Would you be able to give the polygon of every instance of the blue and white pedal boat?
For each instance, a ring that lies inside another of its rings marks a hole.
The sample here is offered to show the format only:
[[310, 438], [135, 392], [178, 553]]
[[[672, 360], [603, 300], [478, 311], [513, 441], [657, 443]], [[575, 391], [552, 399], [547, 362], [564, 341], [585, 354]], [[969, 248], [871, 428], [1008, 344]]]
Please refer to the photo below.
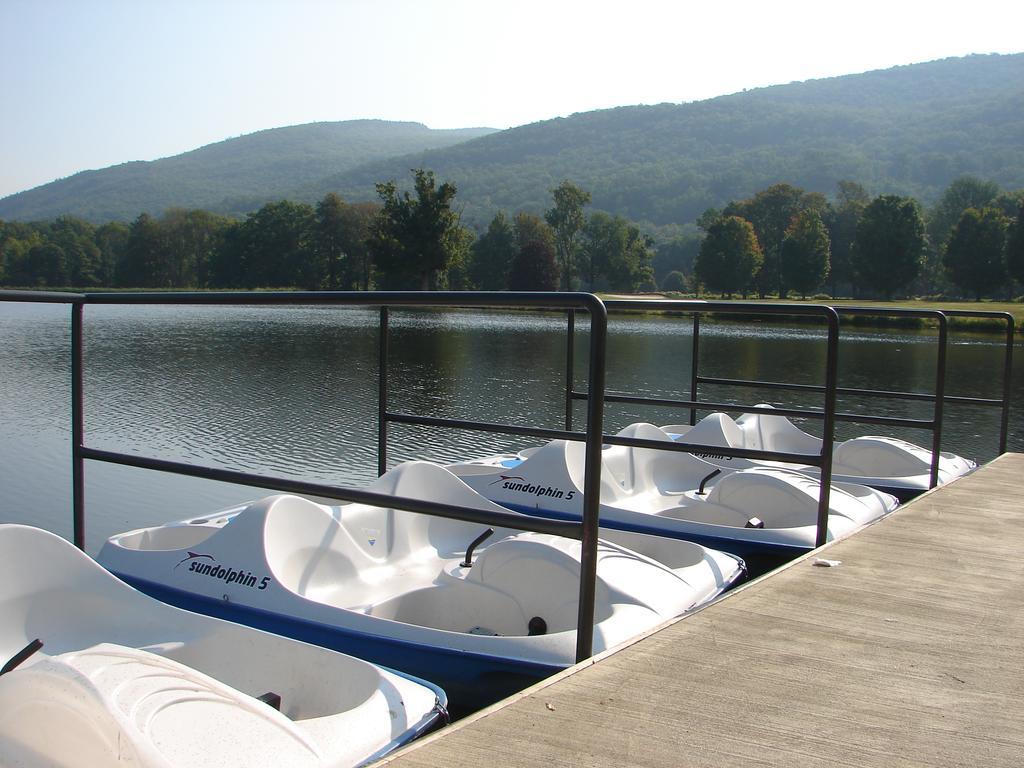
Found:
[[438, 687], [342, 654], [168, 606], [129, 587], [59, 536], [28, 526], [0, 524], [0, 765], [24, 768], [139, 766], [146, 768], [301, 766], [316, 768], [357, 766], [381, 757], [443, 721], [446, 696]]
[[[477, 524], [352, 503], [332, 506], [295, 496], [276, 495], [205, 517], [113, 536], [98, 555], [101, 563], [141, 589], [169, 602], [346, 652], [437, 681], [450, 694], [453, 710], [468, 711], [492, 702], [575, 662], [581, 546], [578, 541], [543, 534], [500, 530], [478, 545], [469, 563], [466, 550], [487, 528]], [[599, 544], [593, 646], [595, 653], [611, 648], [713, 599], [744, 573], [740, 559], [687, 542], [612, 532]], [[479, 495], [439, 465], [411, 461], [392, 470], [367, 487], [367, 491], [508, 513]]]
[[[853, 483], [869, 486], [896, 496], [901, 501], [907, 501], [929, 489], [932, 455], [930, 450], [904, 440], [882, 436], [860, 436], [834, 443], [832, 473], [833, 483]], [[770, 413], [773, 407], [763, 404], [756, 406], [757, 411], [744, 414], [735, 420], [721, 412], [709, 414], [694, 425], [668, 425], [661, 428], [674, 439], [703, 445], [796, 453], [819, 454], [823, 440], [801, 430], [786, 417]], [[710, 463], [727, 470], [761, 467], [787, 468], [815, 478], [820, 475], [819, 467], [723, 456], [710, 453], [700, 455]], [[977, 466], [974, 461], [949, 452], [942, 452], [939, 457], [938, 484], [943, 484], [974, 471]]]
[[[762, 555], [771, 558], [793, 557], [815, 547], [820, 484], [815, 478], [786, 469], [766, 467], [728, 473], [696, 456], [677, 451], [606, 445], [602, 451], [600, 519], [602, 526], [695, 541], [712, 548], [721, 549], [750, 560]], [[585, 447], [581, 442], [556, 440], [537, 448], [449, 465], [449, 469], [477, 492], [507, 508], [530, 514], [577, 520], [582, 515]], [[860, 484], [832, 484], [828, 520], [828, 539], [839, 538], [895, 509], [896, 498]], [[657, 426], [641, 423], [622, 429], [620, 436], [669, 442], [673, 439]]]

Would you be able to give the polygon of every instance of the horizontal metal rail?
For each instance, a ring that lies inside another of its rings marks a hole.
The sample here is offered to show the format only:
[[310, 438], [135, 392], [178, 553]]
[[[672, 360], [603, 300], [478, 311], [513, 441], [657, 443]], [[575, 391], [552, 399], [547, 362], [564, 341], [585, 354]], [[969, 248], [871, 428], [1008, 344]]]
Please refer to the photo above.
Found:
[[[741, 411], [747, 413], [756, 413], [760, 411], [776, 416], [785, 416], [797, 418], [822, 419], [826, 416], [823, 410], [777, 407], [766, 412], [757, 405], [745, 405], [734, 403], [722, 403], [703, 400], [697, 401], [625, 395], [614, 393], [606, 393], [604, 402], [626, 404], [686, 408], [699, 407], [703, 409], [727, 411]], [[833, 417], [838, 421], [914, 428], [931, 429], [934, 425], [933, 420], [911, 419], [899, 417], [872, 416], [836, 411]], [[587, 397], [585, 393], [573, 392], [573, 399], [586, 401]]]
[[437, 417], [423, 417], [410, 414], [386, 412], [385, 416], [388, 422], [419, 426], [442, 427], [528, 437], [534, 437], [550, 440], [562, 439], [567, 440], [584, 441], [587, 437], [586, 433], [571, 431], [534, 428], [486, 422], [468, 421]]
[[517, 530], [541, 532], [578, 540], [582, 539], [582, 526], [575, 522], [525, 516], [511, 512], [480, 510], [407, 497], [399, 497], [340, 486], [262, 475], [151, 458], [97, 449], [83, 448], [82, 458], [142, 469], [169, 473], [299, 495], [309, 495], [385, 508], [392, 508], [490, 526], [498, 526]]
[[[815, 385], [725, 378], [699, 376], [698, 381], [702, 383], [799, 392], [803, 391], [820, 393], [825, 391], [823, 386]], [[909, 392], [841, 387], [837, 387], [837, 395], [855, 395], [888, 399], [897, 399], [926, 402], [934, 402], [936, 398], [934, 394], [915, 392]], [[1002, 398], [983, 398], [947, 395], [944, 399], [946, 403], [964, 404], [1001, 407], [1003, 402]]]

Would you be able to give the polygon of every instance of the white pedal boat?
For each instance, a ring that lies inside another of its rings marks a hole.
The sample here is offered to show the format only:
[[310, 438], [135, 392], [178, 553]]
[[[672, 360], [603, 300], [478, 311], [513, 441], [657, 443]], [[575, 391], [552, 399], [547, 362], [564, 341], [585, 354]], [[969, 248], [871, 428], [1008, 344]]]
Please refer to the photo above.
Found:
[[171, 607], [130, 588], [60, 537], [28, 526], [0, 525], [0, 680], [0, 765], [26, 768], [129, 765], [162, 768], [174, 766], [355, 766], [381, 757], [438, 723], [444, 716], [445, 694], [438, 688], [342, 654]]
[[[832, 481], [862, 484], [893, 494], [904, 502], [929, 489], [932, 456], [930, 450], [900, 439], [880, 436], [862, 436], [834, 443]], [[673, 439], [706, 445], [797, 453], [817, 454], [821, 451], [822, 440], [801, 430], [786, 417], [772, 414], [770, 405], [757, 405], [758, 412], [746, 413], [736, 420], [723, 413], [708, 414], [695, 425], [670, 425], [662, 427]], [[819, 467], [722, 456], [710, 454], [699, 454], [708, 461], [724, 468], [735, 469], [758, 467], [785, 467], [816, 477], [820, 474]], [[973, 471], [977, 463], [952, 453], [942, 452], [939, 461], [938, 484], [942, 484]]]
[[[692, 540], [751, 559], [759, 555], [790, 557], [814, 548], [820, 483], [804, 474], [777, 468], [763, 468], [718, 474], [716, 466], [684, 452], [606, 445], [602, 451], [602, 468], [600, 517], [602, 526]], [[511, 509], [527, 513], [575, 519], [582, 515], [585, 447], [581, 442], [556, 440], [538, 448], [450, 465], [449, 469], [480, 494]], [[840, 537], [891, 511], [898, 505], [894, 497], [862, 485], [832, 484], [827, 538]], [[669, 442], [673, 439], [657, 426], [640, 423], [621, 430], [620, 436]]]
[[[324, 505], [297, 496], [276, 495], [205, 517], [113, 536], [100, 552], [99, 561], [124, 579], [169, 602], [344, 651], [418, 675], [426, 672], [450, 694], [453, 710], [463, 712], [495, 701], [575, 662], [581, 543], [545, 534], [499, 530], [477, 547], [470, 567], [464, 566], [467, 548], [487, 527], [477, 524], [358, 504]], [[599, 543], [593, 652], [606, 650], [711, 600], [744, 573], [740, 559], [686, 542], [612, 532], [614, 540]], [[509, 513], [475, 493], [440, 465], [410, 461], [391, 470], [368, 487], [367, 491]]]

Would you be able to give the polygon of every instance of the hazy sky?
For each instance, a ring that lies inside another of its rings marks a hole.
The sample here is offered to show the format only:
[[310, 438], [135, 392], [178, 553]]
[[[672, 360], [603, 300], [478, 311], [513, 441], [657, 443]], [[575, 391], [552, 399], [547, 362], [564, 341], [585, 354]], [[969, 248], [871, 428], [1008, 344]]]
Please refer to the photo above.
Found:
[[652, 0], [259, 0], [0, 0], [0, 91], [5, 105], [0, 123], [0, 197], [83, 170], [177, 154], [216, 141], [267, 128], [311, 122], [369, 118], [418, 121], [434, 128], [481, 126], [504, 128], [588, 110], [624, 105], [698, 100], [754, 87], [845, 74], [974, 53], [1024, 52], [1024, 4], [1018, 0], [928, 1], [906, 0], [734, 0], [727, 2]]

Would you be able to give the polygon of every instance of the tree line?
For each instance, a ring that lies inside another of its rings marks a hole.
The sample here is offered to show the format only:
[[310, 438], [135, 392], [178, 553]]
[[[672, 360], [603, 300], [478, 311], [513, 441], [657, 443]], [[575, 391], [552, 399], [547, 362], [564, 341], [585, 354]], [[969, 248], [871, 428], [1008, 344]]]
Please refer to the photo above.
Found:
[[1023, 192], [1006, 193], [993, 183], [966, 176], [952, 183], [936, 206], [925, 214], [915, 199], [884, 194], [873, 198], [858, 183], [841, 181], [834, 201], [783, 182], [718, 209], [709, 209], [677, 237], [657, 244], [635, 222], [601, 211], [588, 212], [591, 194], [567, 179], [551, 191], [550, 207], [542, 214], [498, 212], [479, 234], [461, 223], [454, 182], [439, 183], [431, 170], [415, 169], [410, 190], [390, 181], [376, 184], [377, 202], [349, 203], [330, 192], [315, 205], [284, 200], [267, 204], [239, 220], [200, 210], [171, 209], [156, 218], [144, 213], [129, 224], [114, 222], [96, 226], [70, 215], [35, 223], [0, 222], [0, 285], [23, 287], [182, 289], [301, 288], [311, 290], [599, 290], [619, 292], [668, 291], [788, 297], [822, 292], [859, 297], [933, 294], [1004, 297], [1016, 281], [1024, 282]]
[[284, 200], [268, 204], [239, 220], [201, 210], [170, 209], [158, 218], [144, 213], [129, 224], [111, 222], [98, 227], [71, 215], [44, 222], [0, 222], [0, 285], [26, 287], [181, 289], [299, 288], [313, 290], [431, 289], [536, 290], [585, 287], [627, 291], [654, 288], [651, 264], [654, 243], [629, 221], [603, 213], [583, 214], [590, 195], [567, 181], [554, 190], [552, 208], [543, 216], [520, 212], [511, 217], [500, 211], [479, 236], [461, 223], [456, 203], [456, 186], [450, 182], [438, 183], [431, 170], [415, 169], [410, 190], [402, 191], [394, 180], [377, 185], [378, 202], [348, 203], [332, 192], [314, 205]]
[[1014, 280], [1024, 284], [1024, 191], [1005, 193], [996, 184], [971, 177], [954, 180], [935, 207], [926, 214], [915, 199], [888, 194], [871, 198], [862, 185], [840, 181], [836, 202], [787, 184], [776, 184], [745, 200], [729, 202], [723, 209], [708, 209], [696, 223], [704, 234], [696, 248], [691, 277], [676, 275], [674, 282], [698, 291], [702, 288], [715, 293], [786, 297], [792, 292], [805, 296], [825, 289], [831, 296], [850, 295], [856, 298], [919, 295], [1011, 298]]

